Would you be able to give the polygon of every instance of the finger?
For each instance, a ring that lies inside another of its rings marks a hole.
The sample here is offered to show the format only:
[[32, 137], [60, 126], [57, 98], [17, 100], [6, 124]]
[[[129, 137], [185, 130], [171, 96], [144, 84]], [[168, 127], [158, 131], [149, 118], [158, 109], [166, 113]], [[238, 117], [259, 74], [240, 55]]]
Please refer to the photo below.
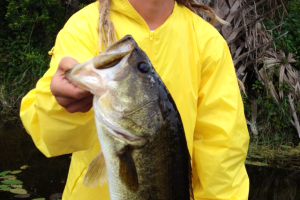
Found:
[[60, 97], [68, 99], [76, 99], [78, 100], [84, 97], [89, 94], [89, 92], [81, 89], [74, 85], [67, 79], [66, 79], [64, 74], [60, 74], [56, 73], [52, 78], [50, 86], [51, 91], [54, 96]]
[[91, 102], [88, 104], [83, 108], [78, 111], [84, 113], [89, 111], [92, 107], [93, 106], [93, 102]]
[[62, 58], [58, 66], [58, 70], [65, 72], [67, 70], [77, 65], [78, 64], [80, 63], [75, 59], [70, 57], [65, 57], [63, 58]]
[[85, 112], [89, 111], [92, 106], [93, 95], [89, 95], [82, 99], [74, 102], [65, 107], [67, 111], [71, 113], [78, 112]]
[[73, 104], [78, 104], [78, 107], [80, 107], [80, 103], [82, 103], [87, 104], [84, 102], [89, 100], [87, 99], [91, 99], [92, 102], [93, 95], [90, 93], [87, 94], [87, 95], [80, 99], [74, 99], [68, 98], [57, 96], [55, 96], [56, 100], [61, 106], [66, 108], [72, 105]]
[[93, 104], [92, 102], [92, 98], [90, 102], [89, 100], [86, 105], [85, 103], [87, 102], [80, 102], [80, 106], [79, 103], [79, 102], [72, 104], [66, 108], [68, 112], [72, 113], [77, 112], [86, 112], [90, 110]]
[[51, 80], [50, 88], [53, 95], [56, 96], [73, 99], [80, 99], [84, 97], [88, 92], [79, 88], [74, 85], [67, 79], [65, 75], [65, 71], [73, 67], [78, 64], [79, 64], [78, 61], [70, 57], [64, 57], [60, 62], [58, 66], [57, 72], [54, 75]]

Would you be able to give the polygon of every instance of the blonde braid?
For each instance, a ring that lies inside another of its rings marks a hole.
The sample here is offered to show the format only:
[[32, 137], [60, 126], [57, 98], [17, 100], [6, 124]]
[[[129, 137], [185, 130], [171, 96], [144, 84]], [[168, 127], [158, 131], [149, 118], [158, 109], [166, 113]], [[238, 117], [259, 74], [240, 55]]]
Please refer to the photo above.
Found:
[[[99, 49], [101, 49], [102, 44], [103, 44], [105, 48], [110, 45], [117, 41], [117, 39], [114, 26], [112, 22], [110, 21], [109, 16], [109, 12], [110, 8], [111, 0], [99, 0], [99, 43]], [[104, 36], [103, 34], [104, 31]]]
[[[112, 22], [110, 21], [109, 16], [109, 12], [110, 8], [111, 0], [98, 0], [99, 2], [99, 48], [101, 49], [102, 44], [103, 44], [105, 48], [110, 45], [117, 41], [117, 39], [114, 26]], [[224, 24], [228, 24], [227, 22], [221, 19], [216, 15], [214, 10], [211, 7], [199, 4], [196, 1], [192, 0], [176, 0], [177, 3], [182, 5], [186, 7], [195, 13], [200, 12], [202, 12], [207, 14], [211, 17], [210, 23], [213, 24], [216, 20]]]

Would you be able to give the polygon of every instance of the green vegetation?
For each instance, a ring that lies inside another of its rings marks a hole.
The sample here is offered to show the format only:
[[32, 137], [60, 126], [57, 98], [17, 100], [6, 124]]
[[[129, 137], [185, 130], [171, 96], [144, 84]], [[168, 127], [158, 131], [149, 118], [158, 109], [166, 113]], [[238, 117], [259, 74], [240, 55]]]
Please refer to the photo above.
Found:
[[17, 180], [15, 174], [17, 174], [21, 172], [21, 170], [16, 170], [18, 171], [4, 171], [0, 173], [0, 191], [5, 191], [10, 192], [16, 194], [23, 195], [27, 194], [27, 191], [21, 187], [23, 187], [23, 182], [19, 180]]
[[[255, 137], [251, 137], [251, 142], [264, 146], [278, 146], [287, 144], [293, 141], [293, 138], [297, 135], [294, 133], [294, 129], [290, 123], [291, 117], [289, 109], [289, 105], [286, 98], [283, 99], [282, 103], [278, 104], [277, 103], [272, 96], [268, 95], [269, 96], [260, 96], [253, 102], [250, 103], [255, 104], [257, 105], [257, 112], [256, 125], [258, 129], [258, 135]], [[247, 118], [251, 120], [253, 113], [252, 107], [250, 104], [249, 100], [244, 98], [245, 106], [245, 113]]]
[[[251, 145], [262, 146], [273, 150], [280, 149], [282, 145], [288, 145], [292, 147], [298, 146], [299, 140], [295, 124], [295, 117], [293, 113], [297, 116], [300, 116], [300, 106], [299, 102], [300, 96], [300, 90], [296, 88], [300, 81], [300, 1], [297, 0], [293, 1], [286, 1], [285, 6], [287, 13], [282, 9], [276, 12], [277, 15], [273, 15], [268, 19], [263, 22], [268, 30], [273, 30], [268, 32], [275, 38], [287, 32], [287, 34], [275, 41], [271, 47], [261, 52], [264, 56], [258, 62], [259, 64], [255, 76], [249, 75], [245, 82], [248, 97], [243, 96], [246, 117], [249, 121], [251, 137]], [[284, 21], [284, 24], [275, 29], [273, 28]], [[294, 107], [294, 113], [292, 107]]]
[[280, 145], [275, 148], [276, 147], [273, 148], [269, 146], [257, 145], [254, 143], [250, 143], [249, 150], [249, 152], [247, 156], [247, 159], [245, 163], [248, 164], [259, 166], [266, 166], [279, 168], [286, 169], [300, 169], [300, 145], [294, 146], [284, 145]]
[[[15, 198], [28, 198], [33, 196], [39, 198], [34, 198], [31, 200], [45, 200], [45, 198], [42, 198], [38, 195], [28, 190], [23, 188], [23, 182], [17, 179], [16, 174], [22, 173], [20, 172], [25, 169], [29, 167], [26, 165], [19, 168], [22, 170], [18, 170], [12, 171], [8, 170], [6, 171], [0, 172], [0, 191], [9, 192], [13, 194]], [[61, 199], [57, 199], [55, 200], [59, 200]]]
[[279, 16], [277, 19], [269, 20], [266, 24], [268, 28], [272, 27], [282, 21], [285, 22], [281, 27], [281, 28], [275, 31], [273, 31], [274, 37], [276, 37], [283, 33], [287, 32], [288, 31], [289, 33], [281, 38], [275, 42], [277, 48], [279, 49], [283, 49], [285, 52], [294, 53], [296, 58], [297, 62], [294, 66], [298, 69], [300, 69], [300, 2], [299, 0], [295, 0], [293, 1], [287, 1], [286, 6], [288, 10], [288, 13], [284, 13], [283, 16]]
[[5, 0], [0, 2], [0, 17], [1, 19], [0, 24], [1, 28], [0, 33], [0, 115], [5, 117], [0, 118], [5, 120], [0, 122], [3, 124], [7, 121], [18, 120], [18, 116], [20, 105], [20, 100], [30, 89], [34, 88], [35, 83], [44, 73], [48, 68], [50, 60], [48, 52], [53, 47], [56, 35], [70, 16], [79, 9], [94, 1], [91, 0], [51, 0], [47, 1], [33, 0]]

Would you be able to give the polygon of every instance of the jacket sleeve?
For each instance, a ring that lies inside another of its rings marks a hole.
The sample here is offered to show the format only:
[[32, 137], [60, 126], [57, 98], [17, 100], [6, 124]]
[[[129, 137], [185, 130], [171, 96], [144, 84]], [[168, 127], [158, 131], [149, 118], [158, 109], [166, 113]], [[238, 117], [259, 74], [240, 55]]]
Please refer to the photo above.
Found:
[[93, 38], [90, 33], [88, 22], [78, 14], [75, 16], [71, 17], [64, 27], [59, 33], [57, 37], [49, 69], [37, 83], [36, 88], [30, 91], [22, 100], [20, 114], [21, 119], [26, 130], [31, 136], [36, 146], [42, 153], [48, 157], [71, 153], [77, 151], [88, 149], [95, 142], [97, 137], [96, 132], [93, 111], [91, 110], [86, 113], [69, 113], [57, 103], [50, 90], [50, 85], [51, 79], [57, 69], [59, 63], [64, 56], [74, 57], [79, 63], [87, 60], [97, 53], [97, 44], [92, 41]]
[[243, 110], [243, 105], [231, 56], [227, 44], [221, 36], [217, 35], [207, 40], [207, 44], [201, 49], [202, 55], [201, 54], [202, 64], [200, 74], [200, 80], [198, 92], [198, 104], [196, 124], [194, 133], [193, 162], [193, 167], [200, 179], [194, 183], [194, 194], [196, 200], [206, 200], [210, 199], [227, 200], [244, 200], [248, 199], [249, 182], [244, 163], [248, 148], [249, 136]]

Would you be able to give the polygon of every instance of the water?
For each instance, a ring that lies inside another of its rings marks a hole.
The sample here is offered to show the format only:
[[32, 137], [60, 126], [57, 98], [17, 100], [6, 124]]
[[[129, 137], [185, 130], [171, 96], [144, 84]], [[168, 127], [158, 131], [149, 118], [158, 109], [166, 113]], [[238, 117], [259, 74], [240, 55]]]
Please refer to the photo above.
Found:
[[265, 167], [259, 167], [251, 165], [246, 165], [247, 170], [250, 180], [250, 189], [249, 200], [300, 200], [300, 170], [298, 169], [290, 170]]
[[[31, 195], [30, 199], [41, 197], [48, 199], [52, 196], [51, 200], [58, 199], [64, 188], [67, 176], [70, 160], [70, 155], [66, 155], [52, 158], [46, 158], [35, 146], [31, 138], [24, 129], [0, 129], [0, 173], [7, 170], [19, 170], [22, 166], [26, 165], [30, 166], [20, 173], [16, 175], [18, 180], [23, 181], [23, 188], [27, 190]], [[19, 199], [14, 197], [15, 195], [8, 192], [0, 192], [0, 200]]]
[[[28, 165], [29, 167], [16, 175], [18, 180], [23, 181], [23, 186], [32, 196], [26, 199], [32, 199], [42, 197], [48, 200], [53, 200], [59, 198], [64, 188], [67, 176], [70, 160], [70, 155], [66, 155], [52, 158], [47, 158], [42, 154], [38, 150], [33, 143], [31, 138], [24, 129], [0, 129], [0, 172], [7, 170], [18, 170], [21, 166]], [[288, 170], [265, 167], [259, 167], [251, 165], [246, 165], [247, 170], [250, 178], [250, 189], [249, 200], [300, 200], [300, 170]], [[8, 192], [0, 192], [0, 200], [20, 199], [14, 197], [15, 195]]]

